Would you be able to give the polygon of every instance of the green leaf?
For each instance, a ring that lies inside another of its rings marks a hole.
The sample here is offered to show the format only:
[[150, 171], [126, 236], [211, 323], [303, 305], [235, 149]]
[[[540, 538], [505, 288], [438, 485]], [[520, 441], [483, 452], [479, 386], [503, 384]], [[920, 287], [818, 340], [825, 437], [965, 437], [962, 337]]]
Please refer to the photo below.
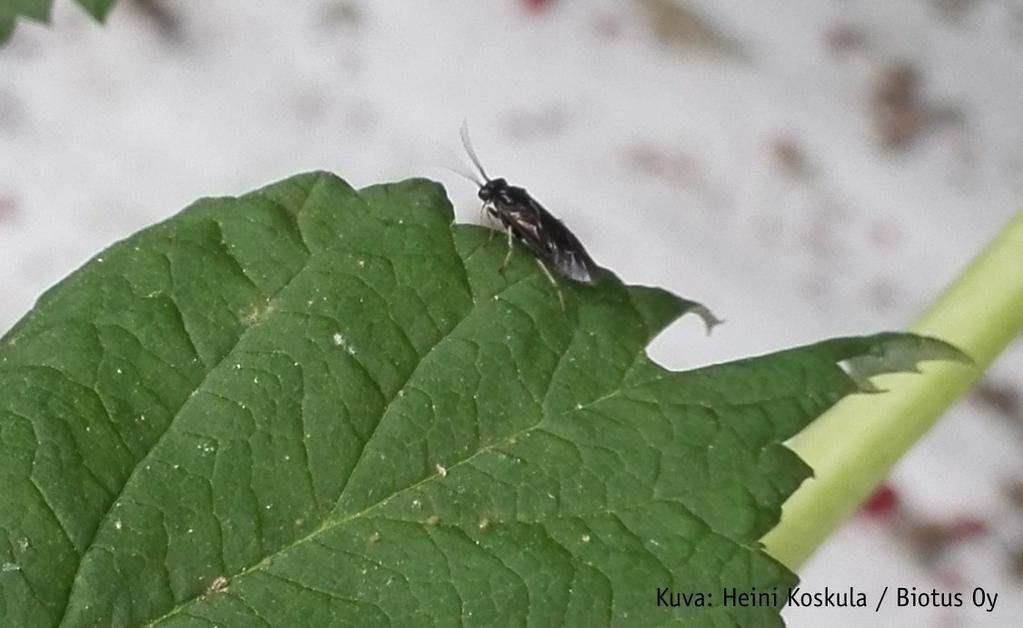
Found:
[[[42, 22], [49, 22], [52, 4], [52, 0], [0, 0], [0, 44], [5, 43], [13, 31], [16, 19], [20, 16]], [[114, 3], [114, 0], [75, 0], [81, 7], [98, 21], [103, 22]]]
[[[859, 385], [843, 369], [852, 364], [871, 373], [912, 366], [913, 356], [947, 357], [955, 351], [939, 341], [897, 334], [841, 339], [684, 373], [666, 371], [646, 358], [646, 343], [680, 314], [707, 310], [657, 289], [624, 285], [607, 272], [595, 286], [559, 281], [565, 302], [521, 246], [501, 273], [506, 243], [478, 227], [452, 224], [452, 210], [441, 186], [420, 179], [356, 190], [332, 175], [313, 172], [238, 198], [207, 199], [105, 251], [48, 292], [0, 342], [0, 539], [0, 625], [425, 625], [429, 624], [650, 625], [780, 625], [778, 608], [722, 608], [722, 587], [765, 590], [793, 585], [796, 576], [762, 551], [758, 539], [777, 522], [781, 504], [810, 471], [782, 442]], [[659, 588], [712, 594], [712, 609], [657, 608]]]
[[115, 0], [75, 0], [81, 7], [95, 19], [100, 22], [105, 21], [106, 17], [113, 5]]

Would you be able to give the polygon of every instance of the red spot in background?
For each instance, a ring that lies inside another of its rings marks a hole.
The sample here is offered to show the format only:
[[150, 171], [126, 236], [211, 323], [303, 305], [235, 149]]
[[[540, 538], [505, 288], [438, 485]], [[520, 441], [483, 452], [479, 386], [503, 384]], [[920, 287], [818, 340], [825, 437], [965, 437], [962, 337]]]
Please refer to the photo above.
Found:
[[891, 251], [897, 248], [901, 242], [902, 238], [902, 234], [897, 224], [890, 221], [883, 221], [879, 220], [872, 222], [869, 226], [867, 233], [867, 238], [869, 242], [876, 250], [883, 251]]
[[599, 14], [591, 19], [591, 26], [596, 35], [606, 39], [618, 39], [623, 33], [623, 27], [622, 20], [617, 16], [609, 14]]
[[957, 589], [963, 586], [964, 579], [962, 573], [956, 568], [948, 566], [937, 567], [933, 572], [933, 575], [940, 585], [949, 589]]
[[986, 521], [978, 517], [971, 515], [959, 515], [953, 519], [949, 525], [950, 532], [954, 539], [959, 540], [971, 538], [984, 535], [988, 530], [988, 525]]
[[861, 512], [866, 516], [878, 518], [887, 518], [899, 507], [899, 498], [897, 493], [893, 487], [887, 483], [883, 483], [874, 490], [861, 507]]
[[861, 514], [881, 520], [893, 536], [912, 552], [918, 563], [934, 577], [950, 586], [958, 576], [959, 566], [955, 559], [949, 557], [949, 551], [988, 534], [991, 528], [990, 521], [970, 512], [937, 517], [915, 513], [901, 504], [897, 492], [888, 484], [882, 484], [861, 507]]
[[536, 12], [546, 8], [553, 3], [553, 0], [520, 0], [520, 4], [527, 10]]
[[12, 195], [0, 194], [0, 225], [11, 222], [17, 214], [18, 204]]

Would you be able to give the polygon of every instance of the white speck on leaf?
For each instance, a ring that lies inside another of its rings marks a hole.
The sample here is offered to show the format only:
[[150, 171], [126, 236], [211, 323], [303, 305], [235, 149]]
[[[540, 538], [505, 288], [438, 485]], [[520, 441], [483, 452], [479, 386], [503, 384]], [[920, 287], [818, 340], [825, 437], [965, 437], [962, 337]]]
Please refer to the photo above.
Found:
[[436, 463], [435, 468], [439, 476], [443, 478], [446, 477], [447, 473], [447, 469], [443, 466], [441, 464], [437, 464]]
[[589, 543], [591, 539], [590, 535], [584, 533], [581, 537], [582, 542], [585, 543]]
[[346, 350], [350, 355], [354, 356], [356, 355], [356, 351], [353, 347], [349, 345], [345, 337], [339, 332], [335, 332], [332, 337], [333, 344]]
[[219, 576], [210, 583], [208, 590], [210, 592], [219, 592], [227, 589], [228, 582], [227, 578], [223, 576]]
[[273, 310], [272, 304], [268, 298], [264, 300], [256, 303], [240, 314], [241, 321], [248, 326], [252, 326], [268, 314]]
[[9, 562], [5, 562], [0, 565], [0, 572], [5, 573], [14, 571], [18, 571], [21, 569], [20, 566], [15, 563]]
[[118, 519], [114, 521], [114, 528], [117, 530], [121, 530], [123, 526], [122, 520]]

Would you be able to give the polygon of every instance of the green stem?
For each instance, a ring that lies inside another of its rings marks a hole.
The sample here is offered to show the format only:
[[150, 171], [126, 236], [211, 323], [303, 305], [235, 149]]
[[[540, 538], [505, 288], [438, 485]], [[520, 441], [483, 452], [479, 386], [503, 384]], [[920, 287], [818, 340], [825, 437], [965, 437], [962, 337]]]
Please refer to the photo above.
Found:
[[925, 312], [915, 324], [911, 331], [949, 341], [973, 358], [977, 367], [951, 363], [927, 363], [922, 374], [884, 375], [873, 380], [886, 394], [849, 396], [827, 412], [791, 441], [790, 445], [814, 470], [814, 477], [803, 484], [785, 503], [780, 524], [762, 538], [767, 552], [792, 569], [797, 569], [858, 507], [900, 458], [981, 375], [994, 358], [1023, 330], [1023, 210], [1014, 218]]

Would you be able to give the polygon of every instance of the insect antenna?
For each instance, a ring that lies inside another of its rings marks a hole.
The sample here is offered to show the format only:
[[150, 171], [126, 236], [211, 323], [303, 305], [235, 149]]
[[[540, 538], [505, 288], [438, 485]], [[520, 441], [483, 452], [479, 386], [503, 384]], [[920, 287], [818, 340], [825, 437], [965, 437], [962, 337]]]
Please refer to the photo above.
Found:
[[478, 187], [482, 187], [485, 183], [466, 163], [463, 156], [441, 142], [431, 141], [421, 148], [423, 165], [432, 168], [441, 168], [450, 172], [473, 183]]
[[467, 119], [464, 119], [460, 129], [460, 133], [463, 146], [467, 153], [471, 161], [486, 182], [490, 181], [473, 147], [470, 139]]
[[441, 167], [475, 184], [479, 187], [483, 187], [485, 182], [480, 180], [476, 175], [464, 169], [446, 165], [442, 165]]

